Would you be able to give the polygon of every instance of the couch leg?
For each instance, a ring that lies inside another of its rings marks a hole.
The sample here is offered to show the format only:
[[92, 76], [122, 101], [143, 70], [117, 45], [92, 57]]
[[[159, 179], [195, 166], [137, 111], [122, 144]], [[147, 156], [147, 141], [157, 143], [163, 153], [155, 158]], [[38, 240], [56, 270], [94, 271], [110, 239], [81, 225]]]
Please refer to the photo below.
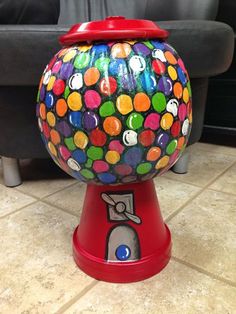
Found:
[[185, 151], [178, 160], [175, 164], [171, 169], [173, 172], [180, 174], [184, 174], [188, 172], [189, 155], [189, 152], [185, 150]]
[[9, 187], [14, 187], [20, 185], [22, 182], [20, 174], [19, 161], [18, 159], [14, 158], [5, 157], [1, 156], [2, 162], [3, 174], [4, 184]]

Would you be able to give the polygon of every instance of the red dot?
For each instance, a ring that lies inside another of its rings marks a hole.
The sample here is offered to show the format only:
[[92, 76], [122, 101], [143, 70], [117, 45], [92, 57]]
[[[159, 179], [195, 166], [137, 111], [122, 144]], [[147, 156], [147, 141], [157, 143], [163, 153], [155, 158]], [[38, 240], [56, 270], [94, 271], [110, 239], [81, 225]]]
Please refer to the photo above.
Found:
[[180, 132], [181, 126], [179, 121], [175, 121], [172, 126], [171, 129], [171, 133], [173, 137], [177, 137], [178, 136]]
[[163, 74], [165, 71], [165, 67], [164, 63], [163, 63], [159, 60], [157, 59], [152, 62], [152, 67], [155, 73], [159, 75]]
[[95, 146], [103, 146], [106, 142], [107, 137], [105, 133], [102, 131], [98, 129], [93, 129], [95, 130], [92, 130], [89, 136], [91, 143]]
[[107, 96], [110, 95], [111, 95], [115, 92], [117, 88], [117, 84], [116, 80], [112, 77], [110, 77], [106, 78], [108, 77], [102, 79], [99, 85], [101, 93]]
[[59, 79], [57, 80], [56, 80], [53, 86], [53, 90], [54, 94], [58, 96], [62, 94], [64, 92], [65, 86], [65, 82], [63, 80]]
[[48, 125], [44, 120], [42, 123], [42, 125], [43, 133], [46, 138], [49, 139], [50, 135], [50, 129]]
[[122, 164], [115, 166], [115, 171], [118, 175], [123, 176], [129, 175], [132, 171], [132, 169], [129, 165], [125, 164]]
[[141, 132], [138, 137], [139, 142], [144, 146], [146, 147], [152, 145], [152, 143], [153, 143], [155, 139], [155, 135], [153, 131], [149, 130], [144, 130], [146, 131]]

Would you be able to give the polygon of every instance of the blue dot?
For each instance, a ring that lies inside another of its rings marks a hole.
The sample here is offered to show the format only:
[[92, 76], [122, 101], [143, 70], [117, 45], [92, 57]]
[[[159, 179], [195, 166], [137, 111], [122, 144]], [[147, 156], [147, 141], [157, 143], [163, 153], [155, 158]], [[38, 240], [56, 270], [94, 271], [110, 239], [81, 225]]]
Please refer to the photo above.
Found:
[[156, 144], [162, 148], [165, 148], [168, 142], [169, 138], [169, 137], [167, 133], [161, 132], [158, 136], [156, 142]]
[[87, 158], [85, 152], [79, 149], [75, 149], [77, 150], [73, 151], [72, 156], [78, 163], [82, 163], [86, 162]]
[[142, 86], [144, 90], [148, 93], [152, 93], [156, 91], [157, 89], [157, 83], [154, 75], [149, 72], [145, 71], [140, 77]]
[[100, 54], [105, 55], [108, 53], [108, 49], [109, 49], [107, 45], [103, 44], [98, 44], [93, 46], [91, 51], [93, 55], [94, 54], [96, 55]]
[[118, 260], [125, 261], [130, 257], [131, 253], [131, 252], [130, 248], [126, 245], [123, 244], [119, 246], [116, 250], [115, 254]]
[[133, 167], [135, 167], [141, 162], [142, 158], [142, 150], [140, 148], [136, 147], [131, 147], [133, 148], [128, 149], [124, 156], [125, 163]]
[[72, 111], [74, 112], [70, 112], [69, 117], [69, 122], [74, 126], [78, 128], [82, 127], [81, 126], [82, 114], [80, 111]]
[[110, 184], [115, 182], [116, 180], [116, 176], [113, 175], [109, 173], [100, 173], [102, 174], [98, 174], [98, 177], [100, 181], [106, 184]]
[[111, 75], [121, 76], [125, 74], [126, 73], [128, 73], [127, 66], [125, 61], [121, 59], [115, 59], [111, 61], [109, 65], [109, 71]]
[[182, 84], [184, 85], [188, 82], [187, 81], [186, 77], [182, 69], [180, 67], [177, 69], [178, 75], [178, 76]]
[[160, 42], [156, 41], [151, 41], [151, 44], [157, 49], [163, 50], [164, 48], [164, 44]]
[[49, 109], [53, 107], [54, 103], [54, 97], [52, 93], [47, 93], [45, 99], [45, 103], [47, 108], [49, 108]]

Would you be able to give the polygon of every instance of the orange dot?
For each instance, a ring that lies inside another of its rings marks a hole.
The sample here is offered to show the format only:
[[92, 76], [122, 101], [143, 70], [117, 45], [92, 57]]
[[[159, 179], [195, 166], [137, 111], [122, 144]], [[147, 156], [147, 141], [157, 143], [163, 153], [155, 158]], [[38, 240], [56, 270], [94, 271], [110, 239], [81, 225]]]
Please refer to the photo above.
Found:
[[47, 121], [49, 125], [49, 126], [54, 127], [56, 123], [56, 118], [54, 114], [53, 113], [49, 111], [47, 114]]
[[139, 112], [143, 112], [147, 111], [150, 107], [150, 100], [148, 96], [144, 93], [140, 92], [141, 93], [137, 93], [134, 98], [134, 106], [135, 110]]
[[52, 142], [49, 141], [48, 144], [48, 149], [50, 150], [51, 154], [54, 154], [52, 155], [57, 156], [57, 151], [55, 147]]
[[184, 136], [183, 136], [179, 138], [178, 141], [177, 145], [177, 149], [181, 150], [184, 144], [185, 140]]
[[56, 103], [56, 110], [57, 114], [59, 117], [63, 117], [66, 114], [67, 110], [67, 105], [65, 100], [61, 98], [62, 99], [58, 99], [58, 101]]
[[169, 161], [169, 157], [167, 156], [163, 156], [156, 164], [155, 168], [158, 170], [159, 169], [163, 168], [167, 166]]
[[167, 51], [164, 53], [165, 57], [170, 64], [175, 64], [173, 65], [177, 64], [177, 61], [175, 57], [170, 51]]
[[96, 84], [99, 79], [100, 75], [100, 73], [98, 69], [94, 67], [89, 68], [85, 73], [84, 76], [84, 81], [87, 86], [90, 86]]
[[113, 46], [111, 50], [111, 54], [113, 58], [124, 58], [128, 57], [129, 53], [130, 55], [131, 50], [131, 46], [127, 43], [118, 43], [114, 45]]
[[150, 148], [147, 154], [147, 160], [150, 161], [154, 161], [158, 159], [160, 157], [161, 153], [161, 149], [158, 147], [153, 147], [151, 148]]
[[183, 91], [183, 101], [187, 104], [189, 100], [189, 93], [187, 88], [185, 87]]
[[122, 126], [121, 121], [117, 118], [113, 116], [110, 116], [105, 119], [103, 123], [103, 127], [106, 133], [112, 136], [116, 136], [116, 135], [120, 134]]
[[44, 103], [41, 103], [39, 109], [39, 113], [41, 118], [44, 120], [46, 119], [46, 107]]
[[55, 130], [53, 128], [50, 132], [50, 135], [52, 143], [55, 145], [59, 144], [61, 140], [60, 137], [60, 136], [58, 132]]
[[120, 160], [120, 156], [118, 152], [116, 151], [111, 151], [113, 150], [109, 151], [108, 151], [105, 156], [106, 161], [111, 164], [115, 164]]
[[174, 94], [176, 97], [176, 98], [180, 99], [182, 96], [183, 90], [182, 85], [178, 82], [175, 83], [173, 88]]

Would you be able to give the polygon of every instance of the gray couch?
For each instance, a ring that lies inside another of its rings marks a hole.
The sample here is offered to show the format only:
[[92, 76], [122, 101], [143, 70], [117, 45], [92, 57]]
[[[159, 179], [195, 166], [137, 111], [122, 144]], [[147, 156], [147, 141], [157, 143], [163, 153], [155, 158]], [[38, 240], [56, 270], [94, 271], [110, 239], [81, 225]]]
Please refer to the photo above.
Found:
[[[174, 46], [184, 61], [190, 75], [193, 97], [193, 125], [189, 145], [199, 140], [202, 131], [208, 83], [209, 77], [225, 72], [230, 65], [232, 59], [234, 40], [232, 29], [226, 24], [213, 21], [217, 13], [218, 7], [218, 0], [119, 0], [60, 0], [46, 0], [36, 1], [12, 0], [0, 2], [6, 4], [3, 11], [0, 4], [0, 57], [0, 154], [2, 159], [4, 178], [6, 186], [15, 186], [21, 183], [18, 164], [18, 160], [22, 158], [46, 158], [48, 154], [42, 143], [37, 126], [35, 115], [35, 108], [37, 89], [40, 77], [45, 66], [53, 55], [59, 50], [58, 37], [67, 31], [71, 24], [97, 19], [102, 19], [110, 15], [123, 15], [129, 18], [151, 19], [170, 32], [168, 42]], [[187, 154], [183, 155], [174, 168], [178, 172], [186, 172]]]

